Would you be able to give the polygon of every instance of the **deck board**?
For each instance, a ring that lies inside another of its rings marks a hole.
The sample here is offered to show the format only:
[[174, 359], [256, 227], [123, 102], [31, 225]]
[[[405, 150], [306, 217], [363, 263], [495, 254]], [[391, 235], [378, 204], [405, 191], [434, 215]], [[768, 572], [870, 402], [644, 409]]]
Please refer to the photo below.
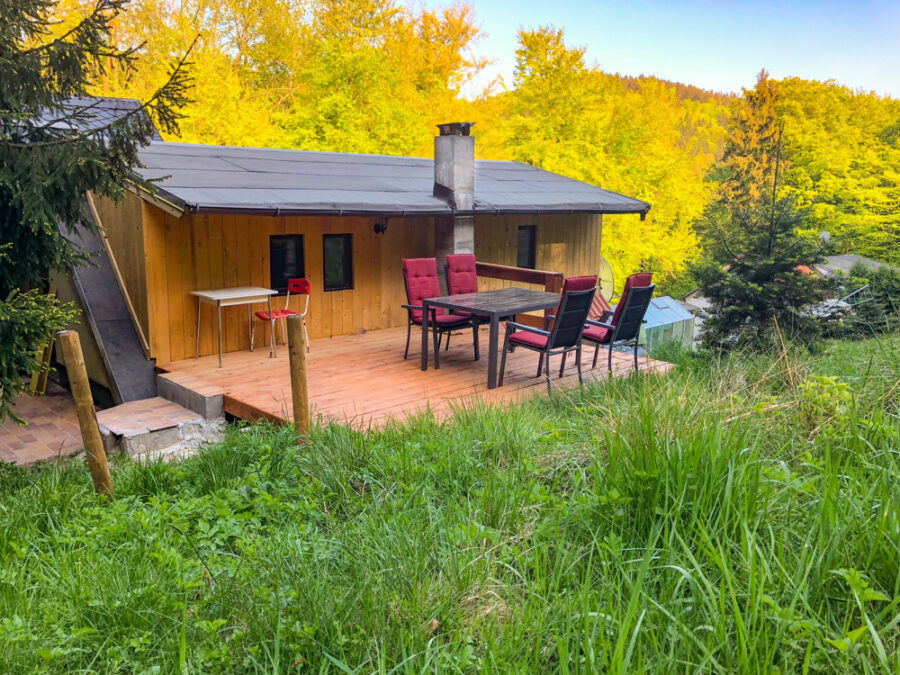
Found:
[[[382, 426], [391, 419], [397, 419], [429, 409], [440, 419], [447, 418], [455, 407], [476, 403], [505, 404], [533, 394], [546, 392], [544, 376], [536, 377], [537, 352], [519, 349], [508, 355], [504, 387], [487, 390], [487, 366], [488, 330], [480, 331], [482, 359], [474, 362], [470, 332], [453, 335], [450, 351], [441, 351], [441, 370], [421, 371], [419, 354], [420, 334], [414, 331], [409, 358], [404, 360], [405, 329], [385, 329], [357, 335], [313, 340], [307, 359], [310, 404], [314, 418], [345, 423], [360, 428]], [[287, 350], [281, 347], [276, 358], [269, 358], [267, 349], [258, 347], [255, 351], [236, 351], [223, 355], [223, 368], [218, 368], [216, 355], [158, 365], [163, 372], [184, 374], [184, 386], [217, 387], [225, 392], [225, 412], [246, 419], [290, 420], [292, 409]], [[579, 385], [573, 356], [569, 357], [563, 378], [558, 378], [559, 357], [553, 358], [552, 382], [554, 387], [565, 388]], [[606, 353], [602, 353], [596, 370], [589, 369], [594, 349], [592, 345], [585, 349], [585, 381], [606, 378]], [[613, 353], [613, 372], [615, 376], [632, 373], [632, 355]], [[641, 371], [665, 372], [672, 365], [640, 356]]]

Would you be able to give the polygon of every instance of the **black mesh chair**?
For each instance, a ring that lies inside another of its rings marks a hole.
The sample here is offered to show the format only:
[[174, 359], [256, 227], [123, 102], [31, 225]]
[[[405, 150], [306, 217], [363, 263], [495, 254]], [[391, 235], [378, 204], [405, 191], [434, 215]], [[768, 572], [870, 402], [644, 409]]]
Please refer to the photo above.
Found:
[[507, 357], [507, 353], [512, 345], [540, 352], [537, 378], [544, 369], [548, 391], [551, 389], [549, 356], [559, 354], [563, 356], [559, 375], [562, 377], [568, 353], [575, 351], [579, 382], [582, 382], [581, 356], [582, 348], [582, 335], [596, 289], [593, 284], [597, 282], [594, 278], [587, 290], [564, 290], [560, 304], [555, 315], [546, 318], [553, 321], [552, 329], [544, 330], [511, 321], [507, 322], [501, 361], [498, 385], [502, 387]]
[[596, 344], [592, 367], [596, 367], [601, 343], [608, 345], [608, 372], [612, 372], [611, 366], [613, 346], [617, 344], [634, 347], [634, 369], [638, 371], [638, 341], [642, 324], [654, 292], [655, 284], [643, 287], [634, 286], [626, 289], [609, 322], [587, 320], [587, 326], [583, 333], [583, 339]]

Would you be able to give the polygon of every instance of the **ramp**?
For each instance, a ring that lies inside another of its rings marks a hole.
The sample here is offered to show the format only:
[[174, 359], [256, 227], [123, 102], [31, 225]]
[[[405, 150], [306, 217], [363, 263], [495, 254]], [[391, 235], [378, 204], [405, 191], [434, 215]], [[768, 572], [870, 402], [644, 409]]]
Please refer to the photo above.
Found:
[[147, 358], [127, 306], [125, 297], [100, 234], [79, 228], [71, 234], [61, 227], [62, 235], [81, 250], [91, 255], [90, 264], [76, 267], [71, 270], [72, 279], [84, 313], [84, 318], [94, 336], [106, 368], [113, 400], [118, 404], [157, 397], [155, 364]]

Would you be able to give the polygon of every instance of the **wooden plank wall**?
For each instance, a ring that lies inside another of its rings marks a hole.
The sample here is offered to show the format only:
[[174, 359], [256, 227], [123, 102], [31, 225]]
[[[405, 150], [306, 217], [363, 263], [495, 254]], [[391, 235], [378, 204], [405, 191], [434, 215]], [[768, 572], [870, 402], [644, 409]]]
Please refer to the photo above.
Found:
[[[143, 203], [143, 249], [146, 292], [144, 296], [152, 355], [160, 364], [194, 356], [198, 307], [191, 290], [249, 285], [269, 287], [269, 236], [275, 234], [304, 234], [306, 274], [312, 285], [309, 321], [310, 337], [321, 338], [405, 325], [406, 317], [401, 257], [433, 256], [433, 222], [429, 219], [389, 219], [387, 234], [374, 235], [374, 219], [349, 217], [280, 217], [220, 215], [185, 215], [178, 219], [147, 203]], [[476, 256], [486, 262], [515, 265], [518, 225], [537, 224], [537, 266], [541, 269], [564, 272], [567, 276], [597, 273], [600, 244], [600, 216], [493, 216], [476, 218]], [[322, 235], [329, 233], [353, 233], [354, 267], [354, 289], [329, 292], [322, 291]], [[223, 308], [223, 351], [243, 350], [249, 348], [249, 325], [246, 307]], [[216, 353], [215, 309], [205, 304], [201, 307], [200, 355]], [[268, 338], [268, 327], [257, 321], [256, 347], [263, 348]], [[485, 290], [510, 283], [482, 278], [479, 283]], [[272, 307], [283, 307], [284, 298], [275, 298]], [[264, 309], [264, 305], [255, 305], [252, 310]]]
[[145, 336], [149, 330], [144, 244], [142, 232], [142, 200], [129, 192], [124, 201], [117, 203], [108, 198], [93, 196], [96, 209], [107, 236], [128, 295]]
[[[601, 244], [602, 215], [576, 214], [572, 215], [517, 216], [476, 216], [475, 233], [476, 258], [485, 262], [515, 266], [517, 262], [517, 230], [520, 225], [536, 225], [537, 250], [536, 255], [536, 269], [563, 273], [566, 277], [598, 273]], [[485, 290], [515, 285], [511, 282], [492, 279], [479, 279], [479, 288]]]
[[[195, 353], [197, 302], [190, 294], [192, 290], [250, 285], [270, 287], [269, 236], [275, 234], [304, 234], [306, 276], [312, 284], [308, 324], [311, 338], [323, 338], [406, 324], [406, 312], [400, 308], [405, 301], [400, 258], [433, 255], [433, 226], [429, 219], [390, 219], [387, 234], [375, 235], [373, 219], [348, 217], [280, 217], [188, 214], [178, 219], [149, 204], [144, 205], [144, 238], [152, 355], [160, 364], [192, 357]], [[322, 234], [353, 234], [354, 289], [324, 292], [322, 288]], [[250, 340], [246, 306], [223, 308], [223, 351], [247, 350]], [[216, 319], [214, 306], [201, 306], [200, 354], [205, 356], [216, 352]], [[268, 326], [257, 321], [256, 348], [264, 348], [268, 337]], [[273, 308], [284, 307], [284, 298], [273, 298]], [[266, 308], [263, 304], [251, 306], [252, 311]], [[280, 326], [275, 337], [281, 342]], [[295, 298], [291, 308], [299, 308]]]

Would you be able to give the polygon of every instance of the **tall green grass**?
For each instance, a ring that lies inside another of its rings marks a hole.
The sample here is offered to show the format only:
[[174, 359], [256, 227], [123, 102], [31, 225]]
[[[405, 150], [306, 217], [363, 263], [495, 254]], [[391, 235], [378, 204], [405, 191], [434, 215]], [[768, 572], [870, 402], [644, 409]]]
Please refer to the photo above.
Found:
[[665, 376], [631, 377], [502, 409], [460, 409], [450, 422], [437, 423], [427, 415], [368, 434], [333, 425], [316, 429], [308, 447], [298, 450], [289, 431], [268, 426], [232, 428], [226, 441], [178, 464], [118, 462], [113, 473], [119, 499], [105, 506], [94, 497], [84, 466], [44, 467], [26, 473], [7, 468], [0, 480], [0, 655], [8, 672], [645, 672], [899, 672], [900, 624], [900, 414], [900, 344], [889, 339], [830, 343], [824, 352], [712, 359], [670, 352], [679, 367]]

